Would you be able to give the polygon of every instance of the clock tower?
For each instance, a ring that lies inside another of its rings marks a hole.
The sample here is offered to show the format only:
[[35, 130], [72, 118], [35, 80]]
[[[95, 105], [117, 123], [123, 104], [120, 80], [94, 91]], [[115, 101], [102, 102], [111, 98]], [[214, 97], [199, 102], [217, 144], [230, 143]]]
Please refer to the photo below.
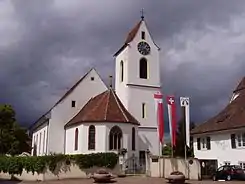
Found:
[[138, 128], [138, 149], [141, 153], [149, 149], [152, 154], [159, 155], [159, 145], [157, 129], [157, 117], [155, 109], [154, 93], [158, 92], [161, 88], [160, 75], [160, 67], [159, 54], [160, 48], [155, 43], [148, 29], [143, 15], [140, 20], [128, 34], [126, 40], [122, 46], [114, 55], [116, 64], [115, 65], [115, 87], [116, 93], [126, 108], [141, 124]]

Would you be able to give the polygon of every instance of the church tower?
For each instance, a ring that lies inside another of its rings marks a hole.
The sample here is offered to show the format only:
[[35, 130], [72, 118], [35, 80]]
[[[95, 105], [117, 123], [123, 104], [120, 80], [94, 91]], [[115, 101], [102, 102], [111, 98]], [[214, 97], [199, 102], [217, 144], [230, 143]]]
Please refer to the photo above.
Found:
[[141, 124], [138, 129], [139, 139], [139, 148], [141, 152], [146, 151], [148, 148], [152, 154], [159, 154], [159, 144], [157, 130], [157, 118], [155, 108], [154, 94], [161, 89], [160, 74], [160, 67], [159, 54], [160, 48], [155, 43], [148, 29], [145, 21], [143, 15], [142, 15], [141, 19], [129, 33], [123, 45], [114, 55], [116, 64], [115, 65], [115, 87], [116, 93], [126, 108]]

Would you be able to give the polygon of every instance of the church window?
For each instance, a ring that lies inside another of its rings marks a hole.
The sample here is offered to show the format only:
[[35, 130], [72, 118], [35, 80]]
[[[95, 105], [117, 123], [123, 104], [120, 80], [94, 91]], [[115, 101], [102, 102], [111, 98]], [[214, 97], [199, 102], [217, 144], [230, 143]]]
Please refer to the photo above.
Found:
[[147, 79], [148, 73], [148, 64], [146, 59], [145, 58], [141, 58], [143, 59], [140, 59], [140, 69], [139, 67], [140, 71], [139, 70], [140, 73], [140, 78], [145, 79]]
[[76, 101], [72, 101], [72, 102], [71, 106], [74, 107], [75, 107], [76, 103]]
[[122, 148], [122, 130], [117, 126], [115, 126], [111, 128], [109, 135], [109, 150], [118, 150]]
[[91, 77], [91, 81], [94, 81], [94, 77]]
[[123, 82], [124, 74], [124, 64], [122, 60], [120, 63], [120, 81]]
[[145, 37], [145, 32], [143, 30], [141, 33], [141, 39], [143, 39], [144, 41]]
[[144, 103], [142, 103], [142, 118], [145, 118], [146, 116], [146, 104]]
[[136, 137], [135, 132], [135, 128], [133, 126], [132, 131], [132, 148], [133, 152], [135, 149], [135, 145], [136, 143], [135, 142], [135, 137], [136, 139], [135, 135]]
[[94, 125], [90, 125], [89, 127], [88, 142], [88, 150], [94, 150], [95, 148], [95, 126]]
[[78, 150], [78, 136], [79, 132], [77, 127], [75, 130], [75, 141], [74, 150]]

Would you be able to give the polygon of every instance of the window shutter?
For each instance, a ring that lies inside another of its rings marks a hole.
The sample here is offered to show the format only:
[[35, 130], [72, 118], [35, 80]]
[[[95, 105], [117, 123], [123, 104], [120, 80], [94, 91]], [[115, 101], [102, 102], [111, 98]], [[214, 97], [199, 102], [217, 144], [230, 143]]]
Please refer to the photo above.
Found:
[[200, 150], [201, 150], [201, 147], [200, 138], [197, 138], [197, 149]]
[[236, 143], [235, 134], [231, 134], [231, 145], [232, 149], [235, 149], [236, 147]]
[[207, 142], [207, 149], [210, 150], [211, 148], [211, 144], [210, 137], [208, 137], [206, 138]]

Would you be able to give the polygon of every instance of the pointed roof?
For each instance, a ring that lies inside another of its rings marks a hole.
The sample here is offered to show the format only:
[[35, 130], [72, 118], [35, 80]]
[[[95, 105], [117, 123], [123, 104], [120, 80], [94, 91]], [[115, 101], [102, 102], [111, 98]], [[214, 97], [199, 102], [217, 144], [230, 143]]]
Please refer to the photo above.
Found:
[[29, 130], [32, 130], [40, 126], [45, 123], [48, 119], [49, 114], [52, 110], [55, 107], [61, 102], [70, 94], [71, 94], [73, 90], [74, 91], [77, 86], [87, 77], [90, 72], [94, 70], [98, 75], [99, 75], [95, 68], [92, 68], [82, 77], [67, 91], [53, 106], [43, 115], [34, 123], [29, 127]]
[[233, 92], [234, 93], [236, 93], [244, 89], [245, 89], [245, 77], [243, 77], [243, 78], [240, 82], [236, 88]]
[[80, 112], [71, 119], [65, 126], [66, 127], [72, 126], [84, 122], [96, 122], [100, 123], [107, 122], [112, 122], [127, 123], [139, 125], [140, 124], [126, 109], [118, 97], [112, 89], [110, 89], [90, 99], [86, 105], [82, 108]]
[[118, 55], [121, 51], [125, 49], [130, 42], [133, 41], [133, 40], [135, 37], [140, 27], [142, 22], [144, 21], [142, 20], [140, 20], [133, 28], [128, 34], [125, 41], [123, 45], [114, 55], [114, 57]]
[[[147, 27], [146, 23], [143, 16], [143, 18], [142, 18], [141, 16], [141, 19], [133, 28], [127, 35], [126, 39], [123, 45], [114, 55], [114, 57], [121, 53], [121, 51], [122, 51], [127, 47], [130, 42], [132, 42], [136, 35], [142, 23], [144, 22], [146, 26]], [[153, 38], [152, 40], [156, 47], [160, 50], [160, 47], [158, 46], [157, 45], [154, 41]]]
[[125, 44], [127, 44], [131, 42], [135, 37], [138, 31], [143, 20], [142, 20], [138, 22], [128, 34], [126, 39], [124, 43]]
[[236, 129], [240, 128], [245, 127], [245, 105], [244, 107], [245, 101], [245, 78], [243, 78], [237, 87], [235, 91], [238, 92], [239, 90], [239, 96], [232, 101], [219, 113], [215, 116], [204, 123], [198, 126], [191, 131], [191, 134], [199, 134], [212, 132], [221, 131], [232, 129]]

